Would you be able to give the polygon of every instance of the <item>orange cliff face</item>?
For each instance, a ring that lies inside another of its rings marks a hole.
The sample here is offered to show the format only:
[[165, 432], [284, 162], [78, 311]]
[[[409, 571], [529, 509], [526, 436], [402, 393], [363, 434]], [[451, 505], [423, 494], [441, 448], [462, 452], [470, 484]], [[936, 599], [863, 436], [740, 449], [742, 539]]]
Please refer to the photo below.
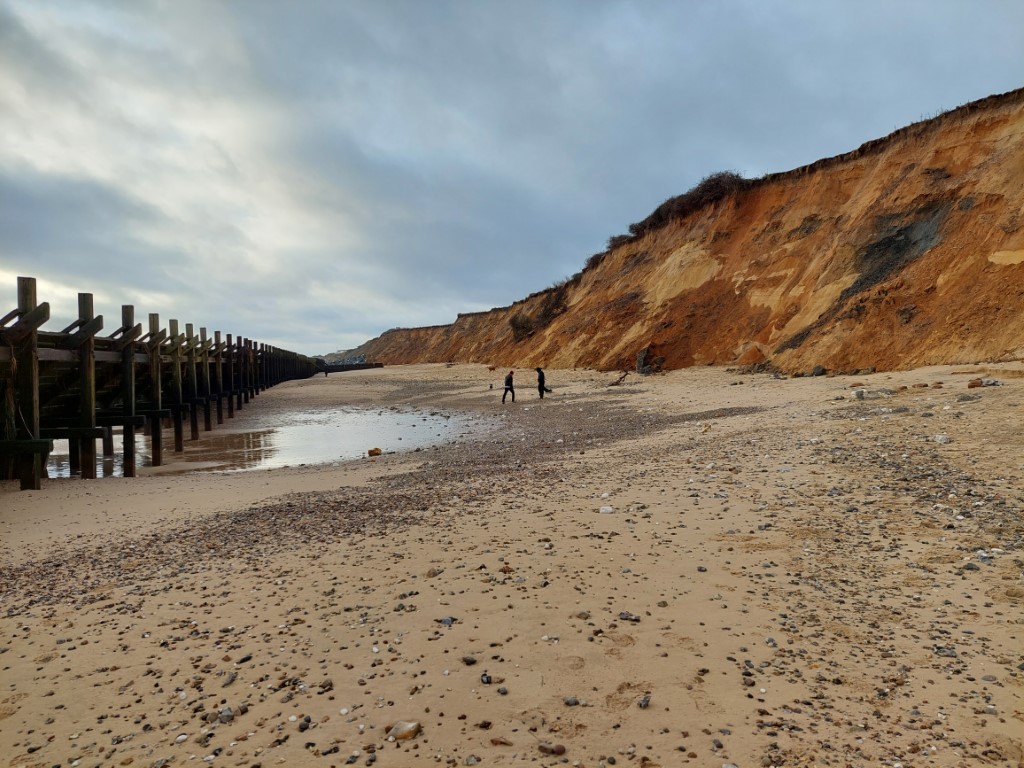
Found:
[[901, 130], [844, 155], [754, 182], [746, 189], [612, 249], [565, 284], [531, 296], [509, 307], [460, 316], [451, 325], [389, 331], [354, 351], [386, 364], [459, 361], [501, 365], [633, 369], [640, 354], [645, 364], [670, 370], [694, 365], [769, 363], [782, 370], [801, 371], [820, 365], [830, 370], [885, 369], [1018, 358], [1024, 353], [1024, 93], [1024, 89], [979, 101]]

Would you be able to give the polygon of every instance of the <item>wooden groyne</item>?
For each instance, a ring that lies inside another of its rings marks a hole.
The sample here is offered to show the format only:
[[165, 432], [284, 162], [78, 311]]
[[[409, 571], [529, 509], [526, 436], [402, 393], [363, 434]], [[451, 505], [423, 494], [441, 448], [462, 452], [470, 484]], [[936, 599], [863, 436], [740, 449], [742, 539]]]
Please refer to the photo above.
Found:
[[79, 293], [77, 321], [57, 333], [40, 330], [50, 317], [49, 303], [37, 301], [35, 278], [18, 277], [17, 307], [0, 318], [0, 480], [20, 479], [22, 489], [39, 489], [54, 439], [68, 439], [71, 472], [89, 480], [96, 478], [97, 440], [102, 441], [104, 456], [113, 456], [112, 429], [120, 428], [123, 435], [123, 476], [136, 476], [135, 432], [149, 432], [153, 467], [162, 464], [163, 425], [173, 428], [174, 452], [184, 451], [186, 422], [191, 440], [199, 440], [201, 419], [204, 432], [225, 421], [262, 391], [280, 382], [314, 375], [319, 369], [316, 359], [244, 338], [198, 328], [172, 320], [163, 328], [158, 314], [148, 314], [148, 330], [136, 322], [133, 306], [123, 305], [120, 327], [103, 337], [104, 317], [93, 315], [93, 294]]

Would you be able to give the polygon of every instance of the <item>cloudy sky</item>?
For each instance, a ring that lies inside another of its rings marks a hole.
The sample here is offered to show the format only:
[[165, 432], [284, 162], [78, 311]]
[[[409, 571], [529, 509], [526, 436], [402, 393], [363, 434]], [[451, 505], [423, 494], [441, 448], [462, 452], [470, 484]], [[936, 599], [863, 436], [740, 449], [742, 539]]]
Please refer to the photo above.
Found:
[[75, 314], [77, 292], [92, 292], [110, 333], [119, 325], [121, 304], [133, 304], [142, 323], [149, 312], [313, 355], [351, 347], [391, 327], [448, 323], [459, 313], [502, 306], [574, 273], [613, 236], [714, 171], [733, 170], [749, 176], [785, 170], [834, 154], [969, 101], [1024, 86], [1024, 2], [1007, 0], [310, 0], [191, 2], [0, 0], [0, 317], [16, 306], [16, 276], [34, 276], [54, 315], [46, 330], [61, 330]]

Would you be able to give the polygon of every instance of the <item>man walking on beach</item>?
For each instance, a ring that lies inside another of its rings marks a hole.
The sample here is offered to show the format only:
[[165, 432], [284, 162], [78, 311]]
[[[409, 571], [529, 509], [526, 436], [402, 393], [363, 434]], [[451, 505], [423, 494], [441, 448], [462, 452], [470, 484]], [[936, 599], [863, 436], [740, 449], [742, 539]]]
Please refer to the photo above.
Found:
[[505, 403], [506, 396], [511, 392], [513, 404], [515, 401], [515, 394], [513, 380], [514, 371], [510, 370], [504, 380], [504, 391], [502, 397], [502, 403]]
[[535, 369], [538, 377], [538, 390], [540, 399], [543, 399], [545, 392], [549, 392], [553, 391], [545, 386], [545, 374], [542, 368], [538, 367]]

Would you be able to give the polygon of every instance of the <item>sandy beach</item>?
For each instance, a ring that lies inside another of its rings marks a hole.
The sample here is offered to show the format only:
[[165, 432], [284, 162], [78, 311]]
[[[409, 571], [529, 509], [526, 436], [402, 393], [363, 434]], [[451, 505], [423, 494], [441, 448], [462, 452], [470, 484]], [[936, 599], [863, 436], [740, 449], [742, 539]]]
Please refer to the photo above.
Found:
[[787, 378], [704, 367], [645, 377], [579, 370], [549, 370], [550, 396], [539, 400], [532, 371], [518, 371], [517, 403], [500, 403], [504, 371], [469, 365], [392, 367], [289, 382], [262, 393], [239, 417], [257, 422], [264, 411], [340, 405], [465, 412], [492, 426], [435, 448], [327, 465], [245, 472], [172, 475], [147, 469], [137, 479], [48, 480], [38, 492], [0, 485], [0, 766], [346, 765], [799, 766], [1022, 766], [1024, 756], [1024, 367], [1010, 364], [942, 367], [858, 376]]

